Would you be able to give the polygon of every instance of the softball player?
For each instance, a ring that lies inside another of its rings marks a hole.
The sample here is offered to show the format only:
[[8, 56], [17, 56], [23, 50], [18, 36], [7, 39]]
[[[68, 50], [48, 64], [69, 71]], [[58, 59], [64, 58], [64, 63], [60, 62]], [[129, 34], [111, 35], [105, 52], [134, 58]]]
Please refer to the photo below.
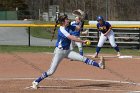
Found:
[[32, 82], [32, 86], [30, 86], [34, 89], [37, 89], [40, 82], [45, 78], [53, 74], [57, 68], [59, 64], [63, 58], [69, 58], [71, 59], [80, 61], [89, 65], [96, 66], [96, 67], [104, 69], [104, 62], [102, 57], [101, 56], [101, 60], [98, 64], [97, 62], [83, 56], [78, 53], [75, 52], [70, 50], [70, 48], [69, 50], [70, 46], [71, 40], [82, 43], [85, 43], [86, 41], [86, 40], [84, 41], [75, 37], [69, 34], [71, 33], [68, 32], [72, 31], [76, 31], [74, 30], [79, 31], [80, 29], [80, 25], [76, 26], [73, 26], [69, 25], [69, 21], [67, 17], [68, 16], [60, 16], [59, 18], [60, 28], [58, 30], [58, 38], [56, 43], [56, 47], [54, 51], [54, 57], [53, 57], [51, 65], [48, 71], [43, 73], [41, 76], [34, 81]]
[[94, 56], [92, 57], [97, 58], [102, 46], [103, 46], [104, 42], [108, 39], [111, 45], [117, 52], [117, 56], [120, 56], [120, 52], [119, 48], [115, 42], [115, 40], [114, 33], [110, 24], [109, 23], [109, 22], [104, 21], [104, 20], [102, 16], [98, 16], [97, 19], [98, 23], [97, 24], [97, 29], [101, 34], [101, 36], [100, 36], [98, 44], [96, 48], [96, 52]]
[[[71, 41], [70, 50], [73, 50], [75, 45], [77, 45], [79, 50], [79, 54], [82, 55], [83, 55], [83, 52], [82, 43], [73, 41]], [[72, 27], [73, 26], [76, 26], [81, 24], [81, 18], [79, 17], [75, 17], [75, 21], [71, 22]], [[77, 31], [71, 31], [70, 34], [80, 39], [80, 32], [81, 30]]]

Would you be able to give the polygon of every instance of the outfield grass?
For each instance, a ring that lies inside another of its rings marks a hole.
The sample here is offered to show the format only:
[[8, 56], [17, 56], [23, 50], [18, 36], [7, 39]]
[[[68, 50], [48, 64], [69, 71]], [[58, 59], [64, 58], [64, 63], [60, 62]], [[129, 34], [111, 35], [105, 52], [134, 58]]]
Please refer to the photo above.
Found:
[[[39, 46], [30, 46], [32, 47], [24, 46], [7, 46], [3, 45], [5, 46], [0, 46], [0, 53], [7, 52], [53, 52], [55, 47], [51, 47]], [[121, 49], [121, 53], [124, 55], [131, 55], [140, 56], [140, 50], [125, 49]], [[102, 48], [101, 53], [113, 54], [117, 54], [116, 53], [113, 48]], [[95, 53], [95, 48], [89, 47], [84, 47], [84, 53]], [[77, 47], [76, 49], [73, 51], [77, 51]]]
[[[51, 28], [37, 27], [31, 27], [31, 36], [39, 38], [50, 39], [52, 38], [52, 33], [50, 32], [54, 30]], [[57, 31], [55, 31], [55, 34], [54, 39], [58, 38], [57, 37]]]
[[[54, 28], [38, 27], [31, 27], [30, 31], [31, 31], [30, 35], [31, 33], [31, 36], [39, 38], [47, 39], [51, 39], [52, 37], [52, 33], [50, 32], [52, 32]], [[51, 22], [41, 21], [34, 21], [34, 24], [55, 24], [55, 22]], [[57, 31], [56, 29], [54, 39], [58, 38], [57, 37]], [[57, 29], [58, 29], [58, 28], [57, 27]]]

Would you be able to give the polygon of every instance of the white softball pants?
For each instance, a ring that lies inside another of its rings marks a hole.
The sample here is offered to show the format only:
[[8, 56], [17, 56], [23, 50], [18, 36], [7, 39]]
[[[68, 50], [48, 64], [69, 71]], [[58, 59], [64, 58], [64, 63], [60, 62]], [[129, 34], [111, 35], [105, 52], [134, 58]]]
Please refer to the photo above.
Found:
[[115, 38], [114, 33], [112, 30], [107, 34], [109, 35], [105, 36], [104, 35], [102, 32], [100, 37], [99, 40], [97, 47], [98, 45], [98, 47], [102, 47], [104, 43], [108, 38], [109, 40], [109, 41], [112, 47], [116, 47], [117, 46], [115, 42]]
[[70, 50], [73, 50], [76, 44], [78, 47], [79, 52], [83, 50], [82, 45], [82, 43], [73, 41], [71, 41], [70, 48]]
[[80, 55], [80, 54], [70, 50], [66, 50], [60, 49], [56, 47], [54, 53], [54, 57], [53, 57], [51, 65], [48, 71], [47, 72], [48, 77], [49, 76], [53, 74], [56, 70], [59, 64], [63, 58], [67, 58], [79, 61], [84, 62], [86, 59], [87, 58]]

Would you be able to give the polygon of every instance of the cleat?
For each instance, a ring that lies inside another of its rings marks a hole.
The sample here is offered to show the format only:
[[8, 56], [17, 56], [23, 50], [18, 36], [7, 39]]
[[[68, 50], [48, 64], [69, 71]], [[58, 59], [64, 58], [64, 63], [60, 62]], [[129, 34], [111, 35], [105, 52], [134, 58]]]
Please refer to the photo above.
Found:
[[70, 59], [70, 61], [75, 61], [72, 59]]
[[38, 89], [38, 87], [39, 83], [34, 81], [33, 80], [31, 88], [34, 89]]
[[119, 51], [117, 54], [117, 57], [120, 57], [121, 55]]
[[71, 61], [75, 61], [77, 60], [71, 59], [69, 60]]
[[104, 69], [105, 69], [105, 61], [103, 57], [103, 56], [100, 57], [99, 68]]
[[96, 53], [91, 57], [94, 58], [98, 58], [98, 54]]

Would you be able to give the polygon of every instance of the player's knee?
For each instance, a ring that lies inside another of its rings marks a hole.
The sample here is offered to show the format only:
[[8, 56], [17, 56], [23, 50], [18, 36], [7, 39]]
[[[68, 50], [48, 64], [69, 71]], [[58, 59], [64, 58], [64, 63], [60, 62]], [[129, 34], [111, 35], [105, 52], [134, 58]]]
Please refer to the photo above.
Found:
[[79, 51], [83, 51], [82, 47], [79, 47]]
[[118, 45], [114, 44], [111, 44], [112, 47], [116, 47]]
[[55, 71], [56, 70], [48, 70], [47, 72], [48, 76], [52, 75]]
[[97, 47], [102, 47], [104, 45], [98, 44]]
[[73, 48], [74, 47], [70, 46], [70, 50], [73, 50]]
[[102, 47], [103, 45], [103, 43], [98, 42], [97, 47]]

